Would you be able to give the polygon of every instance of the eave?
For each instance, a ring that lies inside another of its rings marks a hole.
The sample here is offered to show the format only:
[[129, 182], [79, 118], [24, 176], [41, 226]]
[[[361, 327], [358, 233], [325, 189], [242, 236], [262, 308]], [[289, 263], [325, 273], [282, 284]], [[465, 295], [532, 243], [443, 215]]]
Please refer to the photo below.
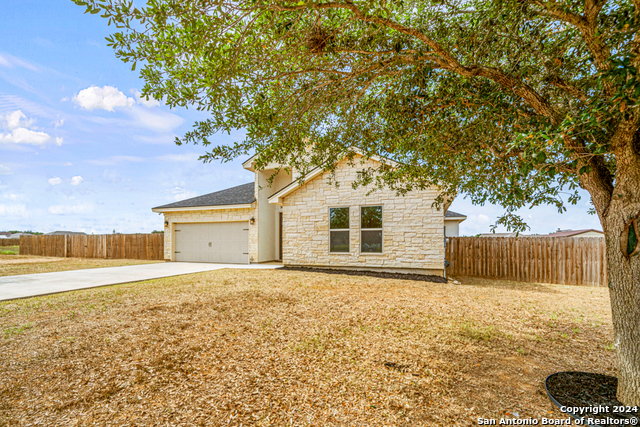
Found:
[[203, 206], [187, 207], [165, 208], [153, 208], [152, 211], [158, 213], [180, 212], [183, 211], [199, 211], [220, 210], [245, 209], [252, 208], [254, 204], [237, 204], [235, 205], [225, 205]]
[[296, 180], [291, 183], [280, 190], [268, 198], [268, 201], [270, 204], [283, 205], [282, 198], [291, 193], [295, 191], [300, 187], [306, 184], [310, 180], [322, 174], [324, 169], [317, 167], [304, 177], [303, 181]]

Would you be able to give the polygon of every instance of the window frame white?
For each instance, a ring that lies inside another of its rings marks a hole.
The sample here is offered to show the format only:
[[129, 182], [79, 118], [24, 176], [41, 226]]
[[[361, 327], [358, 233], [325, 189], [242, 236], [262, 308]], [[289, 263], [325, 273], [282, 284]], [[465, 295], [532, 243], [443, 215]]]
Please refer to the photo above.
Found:
[[[340, 255], [351, 254], [351, 232], [350, 234], [351, 226], [351, 211], [350, 206], [329, 206], [328, 209], [328, 252], [331, 256], [331, 254]], [[331, 209], [344, 209], [345, 207], [348, 211], [348, 224], [349, 228], [345, 229], [331, 229]], [[331, 251], [331, 241], [332, 231], [347, 231], [348, 239], [347, 237], [348, 251]]]
[[[382, 255], [385, 253], [384, 249], [384, 205], [380, 204], [374, 204], [370, 205], [360, 205], [360, 212], [359, 223], [360, 227], [359, 234], [360, 240], [358, 248], [360, 255]], [[382, 228], [362, 228], [362, 209], [369, 207], [381, 207], [381, 214]], [[362, 241], [363, 243], [362, 232], [365, 231], [381, 231], [381, 252], [363, 252], [362, 249]]]

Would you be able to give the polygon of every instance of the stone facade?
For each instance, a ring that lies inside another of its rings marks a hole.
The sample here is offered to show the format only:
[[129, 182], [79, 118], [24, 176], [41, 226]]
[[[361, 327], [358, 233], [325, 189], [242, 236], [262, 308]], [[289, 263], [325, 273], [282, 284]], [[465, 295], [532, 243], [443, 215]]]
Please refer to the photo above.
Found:
[[[372, 159], [363, 164], [352, 167], [345, 161], [340, 163], [336, 171], [336, 177], [339, 187], [329, 183], [327, 174], [317, 177], [283, 198], [283, 262], [287, 265], [300, 265], [326, 267], [358, 268], [421, 273], [442, 275], [444, 266], [444, 240], [443, 236], [444, 220], [443, 212], [431, 206], [439, 191], [435, 188], [422, 191], [414, 191], [402, 196], [389, 189], [379, 190], [367, 195], [368, 189], [360, 187], [354, 190], [350, 184], [356, 179], [358, 170], [377, 166]], [[381, 205], [383, 213], [383, 254], [360, 254], [360, 206]], [[329, 207], [350, 207], [350, 251], [346, 253], [329, 253]]]
[[[173, 254], [172, 250], [173, 244], [173, 232], [176, 223], [218, 222], [235, 221], [245, 221], [249, 222], [250, 218], [255, 217], [257, 213], [255, 202], [253, 208], [233, 209], [209, 210], [196, 211], [198, 210], [170, 212], [164, 212], [164, 219], [170, 223], [164, 228], [164, 252], [165, 260], [173, 260]], [[257, 262], [258, 258], [258, 228], [257, 223], [249, 225], [249, 256], [251, 262]]]

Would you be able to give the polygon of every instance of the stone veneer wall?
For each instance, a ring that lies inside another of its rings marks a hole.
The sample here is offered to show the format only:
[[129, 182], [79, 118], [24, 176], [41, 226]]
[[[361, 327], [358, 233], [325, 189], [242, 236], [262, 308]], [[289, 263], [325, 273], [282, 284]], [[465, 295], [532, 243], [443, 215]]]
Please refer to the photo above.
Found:
[[[356, 178], [356, 171], [369, 167], [376, 167], [375, 161], [370, 160], [361, 166], [357, 160], [354, 167], [343, 161], [336, 170], [336, 180], [340, 183], [338, 188], [327, 182], [328, 175], [319, 176], [283, 199], [283, 223], [284, 235], [283, 264], [331, 267], [368, 268], [411, 272], [415, 271], [442, 275], [444, 266], [444, 213], [431, 207], [438, 194], [437, 189], [411, 192], [404, 196], [396, 196], [395, 191], [387, 189], [376, 191], [367, 196], [367, 188], [352, 189], [351, 184]], [[383, 254], [360, 254], [360, 208], [364, 205], [383, 205]], [[350, 252], [346, 254], [329, 254], [329, 207], [350, 207]]]
[[[164, 213], [165, 221], [169, 221], [169, 225], [164, 228], [164, 252], [165, 260], [172, 260], [173, 251], [172, 250], [174, 223], [181, 223], [212, 222], [239, 221], [248, 221], [252, 217], [257, 217], [255, 206], [252, 208], [193, 211], [184, 211]], [[258, 226], [257, 221], [254, 225], [249, 224], [249, 254], [251, 262], [257, 262], [258, 258]]]

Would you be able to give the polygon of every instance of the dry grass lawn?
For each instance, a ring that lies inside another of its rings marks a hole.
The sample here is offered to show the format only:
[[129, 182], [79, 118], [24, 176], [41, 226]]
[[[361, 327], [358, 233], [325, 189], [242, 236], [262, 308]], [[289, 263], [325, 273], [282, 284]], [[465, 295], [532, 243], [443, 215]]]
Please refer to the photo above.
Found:
[[559, 416], [543, 393], [542, 380], [558, 370], [582, 370], [616, 374], [607, 289], [463, 279], [460, 285], [277, 270], [221, 270], [213, 272], [0, 303], [0, 425], [115, 425], [432, 426], [473, 426], [478, 417], [492, 418], [517, 413], [519, 417]]
[[164, 261], [135, 260], [121, 259], [94, 259], [72, 258], [46, 257], [22, 255], [0, 255], [0, 276], [23, 275], [23, 274], [42, 273], [83, 269], [120, 266], [155, 263]]

